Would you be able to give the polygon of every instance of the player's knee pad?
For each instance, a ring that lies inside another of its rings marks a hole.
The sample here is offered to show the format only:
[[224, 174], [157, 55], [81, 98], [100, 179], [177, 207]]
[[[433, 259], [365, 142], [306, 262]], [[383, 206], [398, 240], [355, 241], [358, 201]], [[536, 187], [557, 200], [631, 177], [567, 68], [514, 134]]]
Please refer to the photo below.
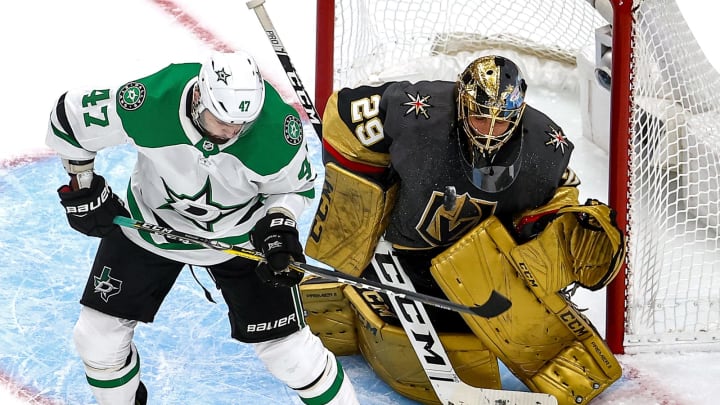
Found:
[[132, 340], [137, 322], [111, 316], [90, 308], [82, 306], [79, 318], [74, 328], [73, 337], [77, 352], [88, 367], [98, 370], [117, 370], [123, 368], [127, 362], [132, 350]]
[[132, 341], [136, 321], [131, 321], [107, 315], [87, 307], [82, 307], [79, 318], [75, 326], [73, 336], [76, 348], [84, 363], [87, 380], [98, 403], [105, 405], [122, 405], [135, 402], [136, 393], [140, 384], [140, 366], [139, 357]]
[[344, 374], [340, 365], [333, 354], [325, 348], [319, 338], [312, 334], [308, 326], [284, 338], [253, 344], [257, 355], [273, 375], [293, 389], [304, 399], [315, 399], [314, 403], [333, 404], [352, 404], [357, 403], [353, 389], [348, 379]]
[[359, 405], [354, 389], [349, 378], [345, 375], [341, 365], [332, 353], [328, 351], [326, 365], [321, 375], [308, 385], [300, 388], [295, 388], [295, 390], [305, 403], [332, 405]]

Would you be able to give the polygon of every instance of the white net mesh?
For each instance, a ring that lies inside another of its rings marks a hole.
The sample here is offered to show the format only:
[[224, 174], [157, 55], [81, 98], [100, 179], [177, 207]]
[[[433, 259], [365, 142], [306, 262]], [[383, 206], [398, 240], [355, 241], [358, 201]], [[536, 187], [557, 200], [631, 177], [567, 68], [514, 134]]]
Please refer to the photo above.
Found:
[[[720, 349], [720, 244], [718, 236], [720, 195], [718, 181], [720, 168], [719, 99], [720, 92], [718, 74], [707, 61], [692, 35], [674, 0], [636, 0], [634, 4], [632, 114], [629, 205], [629, 255], [625, 346], [630, 351], [677, 349], [679, 342]], [[595, 42], [595, 30], [608, 24], [585, 0], [531, 0], [520, 2], [493, 0], [452, 0], [434, 1], [412, 0], [336, 0], [333, 88], [396, 80], [444, 79], [453, 80], [478, 54], [499, 53], [519, 62], [532, 86], [540, 84], [552, 88], [577, 87], [575, 57]]]
[[[536, 83], [546, 80], [559, 80], [568, 76], [557, 74], [557, 69], [573, 69], [566, 67], [544, 68], [547, 63], [573, 65], [576, 53], [594, 40], [594, 29], [608, 23], [585, 1], [546, 1], [510, 2], [498, 0], [446, 0], [442, 1], [384, 0], [343, 1], [337, 0], [335, 14], [335, 27], [334, 88], [402, 79], [415, 80], [430, 78], [452, 80], [479, 54], [502, 48], [507, 56], [512, 57], [514, 52], [539, 56], [529, 64], [540, 63], [540, 66], [522, 66], [531, 82]], [[550, 73], [543, 78], [542, 72]]]
[[633, 127], [631, 169], [629, 254], [625, 345], [628, 351], [642, 351], [646, 345], [653, 350], [677, 350], [690, 345], [700, 348], [709, 345], [720, 350], [720, 243], [718, 238], [720, 147], [720, 77], [704, 56], [674, 1], [647, 0], [635, 3], [635, 27], [633, 31]]

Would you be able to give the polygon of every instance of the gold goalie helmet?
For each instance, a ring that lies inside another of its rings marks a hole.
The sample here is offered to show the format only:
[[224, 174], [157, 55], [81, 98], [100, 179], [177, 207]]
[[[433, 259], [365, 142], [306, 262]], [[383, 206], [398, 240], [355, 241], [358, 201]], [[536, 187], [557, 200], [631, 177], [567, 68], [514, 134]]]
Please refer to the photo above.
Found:
[[525, 107], [525, 92], [527, 87], [524, 76], [518, 66], [507, 58], [492, 55], [481, 57], [475, 60], [457, 77], [457, 106], [458, 122], [461, 126], [459, 131], [464, 169], [475, 186], [485, 191], [492, 192], [502, 191], [512, 183], [519, 169], [521, 139], [516, 150], [504, 152], [501, 158], [496, 159], [499, 151], [511, 138], [520, 123]]

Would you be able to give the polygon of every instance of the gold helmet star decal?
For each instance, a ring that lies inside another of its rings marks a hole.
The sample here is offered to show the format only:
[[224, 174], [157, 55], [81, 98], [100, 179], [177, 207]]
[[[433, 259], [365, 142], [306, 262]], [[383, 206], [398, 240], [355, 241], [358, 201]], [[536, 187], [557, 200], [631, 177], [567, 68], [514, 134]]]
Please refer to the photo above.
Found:
[[426, 102], [430, 97], [429, 95], [421, 96], [418, 92], [414, 97], [411, 93], [406, 93], [410, 101], [403, 103], [404, 106], [409, 106], [408, 110], [406, 111], [405, 116], [409, 115], [410, 113], [414, 112], [416, 118], [421, 115], [428, 119], [430, 119], [426, 109], [433, 106]]
[[551, 138], [544, 145], [554, 145], [555, 150], [560, 149], [562, 154], [564, 155], [566, 146], [568, 146], [567, 139], [560, 129], [556, 129], [552, 128], [550, 132], [546, 131], [545, 133]]

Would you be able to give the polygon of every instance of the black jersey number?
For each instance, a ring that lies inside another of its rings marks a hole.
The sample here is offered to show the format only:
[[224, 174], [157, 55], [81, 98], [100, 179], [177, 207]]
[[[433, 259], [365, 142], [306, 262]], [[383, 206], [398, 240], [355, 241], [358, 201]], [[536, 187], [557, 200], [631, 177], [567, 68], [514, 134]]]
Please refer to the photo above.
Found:
[[[104, 127], [109, 125], [107, 110], [107, 103], [106, 103], [98, 108], [92, 108], [93, 111], [84, 113], [83, 116], [86, 127], [90, 127], [92, 125], [96, 125]], [[82, 106], [89, 109], [88, 107], [97, 107], [98, 102], [110, 99], [110, 89], [105, 89], [103, 90], [93, 90], [89, 93], [84, 95], [82, 98]]]
[[380, 111], [379, 107], [381, 98], [378, 94], [355, 100], [350, 103], [352, 122], [358, 124], [355, 128], [355, 135], [362, 144], [367, 147], [379, 142], [384, 138], [382, 122], [378, 116]]

